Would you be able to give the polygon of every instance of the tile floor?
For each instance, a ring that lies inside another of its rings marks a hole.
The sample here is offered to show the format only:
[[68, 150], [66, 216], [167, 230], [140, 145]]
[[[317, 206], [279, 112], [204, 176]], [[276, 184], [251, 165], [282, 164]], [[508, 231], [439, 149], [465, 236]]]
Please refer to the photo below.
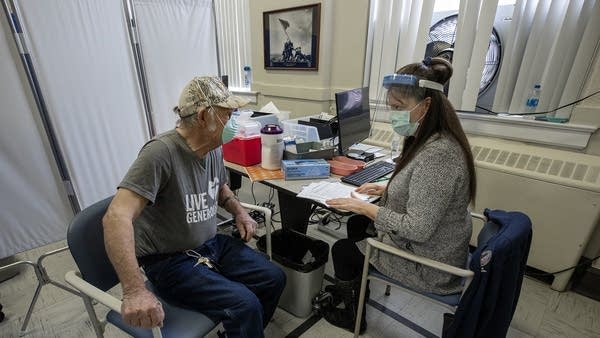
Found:
[[[572, 292], [561, 293], [551, 290], [549, 286], [532, 279], [524, 278], [521, 296], [508, 335], [513, 338], [538, 337], [600, 337], [600, 302], [593, 300]], [[80, 298], [51, 285], [45, 285], [42, 290], [31, 319], [25, 337], [95, 337], [94, 333]], [[446, 309], [425, 299], [394, 288], [390, 296], [384, 296], [384, 285], [374, 282], [372, 286], [371, 299], [397, 314], [396, 318], [400, 317], [410, 321], [436, 336], [441, 336], [442, 316]], [[0, 337], [18, 337], [23, 320], [37, 284], [36, 278], [31, 268], [25, 267], [19, 275], [0, 284], [0, 299], [7, 317], [0, 325]], [[412, 330], [394, 318], [368, 305], [367, 312], [368, 329], [363, 337], [423, 337], [418, 333]], [[279, 308], [265, 332], [266, 337], [285, 337], [306, 320], [292, 315]], [[69, 270], [75, 269], [75, 264], [67, 251], [46, 258], [44, 264], [51, 278], [64, 284], [64, 274]], [[321, 319], [301, 335], [301, 337], [329, 338], [352, 337], [351, 333], [336, 328]], [[42, 253], [64, 246], [65, 242], [59, 242], [18, 254], [17, 259], [35, 261]], [[318, 230], [314, 224], [309, 229], [309, 235], [332, 244], [337, 239], [329, 233]], [[258, 202], [264, 201], [268, 195], [268, 189], [261, 185], [255, 185], [255, 192]], [[127, 337], [122, 332], [109, 325], [105, 337]], [[240, 198], [245, 201], [253, 201], [249, 192], [240, 193]], [[333, 276], [331, 260], [326, 264], [326, 274]], [[100, 316], [107, 311], [99, 304], [97, 310]], [[208, 337], [216, 338], [218, 334], [214, 330]]]

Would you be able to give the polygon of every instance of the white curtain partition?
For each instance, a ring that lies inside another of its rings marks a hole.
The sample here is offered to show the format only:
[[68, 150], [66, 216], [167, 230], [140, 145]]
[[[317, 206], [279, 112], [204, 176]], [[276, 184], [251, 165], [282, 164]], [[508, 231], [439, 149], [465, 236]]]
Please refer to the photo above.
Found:
[[[17, 4], [24, 31], [50, 115], [73, 182], [75, 190], [82, 208], [112, 194], [147, 137], [145, 122], [127, 34], [121, 0], [19, 0]], [[39, 197], [29, 196], [30, 203], [39, 203]]]
[[177, 103], [181, 90], [189, 80], [195, 76], [208, 75], [219, 75], [216, 48], [215, 26], [211, 0], [134, 0], [133, 4], [147, 78], [152, 106], [152, 114], [158, 134], [175, 127], [176, 116], [171, 110]]
[[5, 15], [1, 14], [0, 22], [0, 111], [0, 192], [0, 258], [9, 256], [36, 247], [60, 240], [65, 238], [67, 224], [73, 215], [49, 146], [46, 140], [43, 127], [39, 121], [39, 116], [28, 85]]

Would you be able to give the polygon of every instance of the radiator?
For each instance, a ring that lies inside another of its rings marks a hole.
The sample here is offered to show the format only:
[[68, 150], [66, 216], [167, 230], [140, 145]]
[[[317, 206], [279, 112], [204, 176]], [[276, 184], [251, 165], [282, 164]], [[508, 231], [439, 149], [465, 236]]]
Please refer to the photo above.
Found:
[[[600, 213], [600, 157], [536, 146], [494, 138], [477, 136], [468, 136], [475, 161], [477, 176], [477, 195], [474, 211], [480, 212], [485, 208], [521, 211], [525, 213], [531, 218], [533, 225], [533, 240], [527, 265], [546, 272], [555, 272], [576, 265], [582, 254], [598, 221]], [[365, 142], [389, 148], [392, 133], [390, 124], [374, 122], [371, 137]], [[574, 270], [570, 270], [562, 273], [555, 274], [552, 288], [559, 291], [564, 291]], [[475, 243], [476, 237], [481, 225], [474, 224], [472, 243]]]

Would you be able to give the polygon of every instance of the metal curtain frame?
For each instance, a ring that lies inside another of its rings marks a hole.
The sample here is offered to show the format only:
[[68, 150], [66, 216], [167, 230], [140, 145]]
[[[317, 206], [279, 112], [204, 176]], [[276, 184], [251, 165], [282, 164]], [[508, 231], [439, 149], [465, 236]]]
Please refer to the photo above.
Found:
[[214, 31], [215, 37], [216, 51], [217, 65], [217, 69], [219, 77], [222, 77], [221, 60], [220, 56], [219, 39], [217, 25], [217, 21], [216, 10], [215, 1], [219, 1], [217, 0], [211, 0], [213, 16]]
[[[76, 214], [81, 210], [80, 205], [72, 184], [70, 175], [57, 139], [55, 130], [52, 124], [45, 101], [24, 35], [18, 14], [18, 7], [15, 0], [2, 0], [3, 8], [13, 34], [13, 38], [17, 47], [23, 67], [39, 113], [49, 144], [63, 184], [66, 190], [68, 199], [72, 210]], [[47, 284], [51, 284], [75, 295], [79, 295], [78, 292], [58, 282], [51, 279], [47, 273], [42, 263], [46, 257], [68, 250], [67, 246], [42, 254], [35, 263], [30, 261], [18, 261], [8, 265], [0, 267], [0, 271], [8, 270], [20, 265], [28, 265], [32, 267], [38, 280], [38, 284], [24, 320], [19, 335], [24, 336], [35, 305], [37, 301], [42, 287]]]
[[[137, 24], [138, 20], [135, 11], [135, 7], [132, 0], [123, 0], [123, 5], [127, 21], [128, 30], [130, 43], [133, 54], [137, 77], [140, 88], [148, 130], [151, 139], [156, 135], [156, 130], [152, 116], [152, 104], [150, 96], [148, 80], [144, 60], [140, 37]], [[211, 0], [214, 25], [214, 30], [216, 46], [216, 51], [218, 75], [221, 76], [221, 65], [219, 49], [219, 43], [216, 19], [215, 0]]]
[[75, 214], [81, 210], [76, 193], [74, 190], [69, 171], [57, 138], [38, 79], [25, 38], [24, 37], [22, 27], [17, 12], [16, 0], [2, 0], [4, 10], [11, 29], [13, 34], [13, 38], [17, 47], [23, 67], [27, 77], [48, 141], [63, 184], [66, 190], [68, 199], [72, 209]]
[[127, 21], [130, 44], [132, 49], [138, 82], [140, 89], [149, 136], [150, 139], [156, 137], [156, 130], [152, 116], [152, 106], [146, 72], [141, 44], [137, 27], [137, 20], [132, 0], [123, 0], [123, 5]]

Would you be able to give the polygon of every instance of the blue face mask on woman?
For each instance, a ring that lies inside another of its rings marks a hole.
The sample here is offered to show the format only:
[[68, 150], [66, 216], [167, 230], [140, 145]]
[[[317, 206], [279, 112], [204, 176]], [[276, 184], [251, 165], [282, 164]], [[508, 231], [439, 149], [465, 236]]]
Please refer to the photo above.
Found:
[[390, 112], [390, 118], [392, 127], [395, 132], [401, 136], [407, 137], [409, 136], [413, 136], [417, 129], [418, 129], [420, 120], [422, 120], [425, 114], [416, 122], [410, 122], [410, 114], [414, 109], [420, 105], [421, 101], [410, 110], [394, 110]]

